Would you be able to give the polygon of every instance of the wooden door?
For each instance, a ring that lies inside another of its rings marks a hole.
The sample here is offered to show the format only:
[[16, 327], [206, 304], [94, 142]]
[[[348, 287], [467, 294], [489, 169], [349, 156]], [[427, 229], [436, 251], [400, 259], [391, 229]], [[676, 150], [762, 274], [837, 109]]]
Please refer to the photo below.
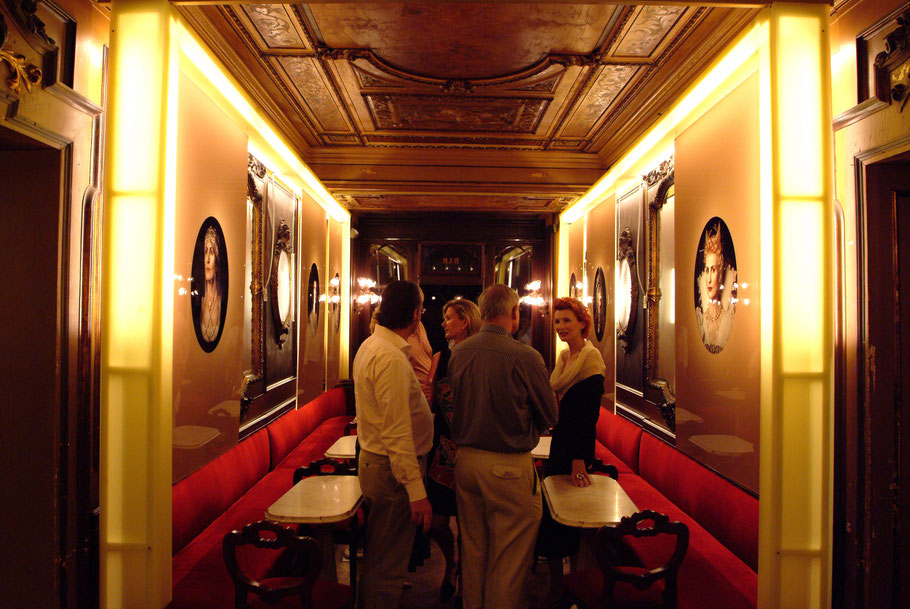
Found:
[[860, 270], [862, 297], [860, 326], [864, 335], [859, 347], [862, 370], [857, 371], [863, 381], [856, 412], [843, 417], [843, 441], [836, 449], [848, 455], [845, 465], [836, 475], [841, 476], [843, 522], [837, 524], [836, 536], [842, 536], [843, 552], [836, 560], [843, 573], [843, 582], [835, 582], [834, 597], [838, 606], [863, 608], [910, 607], [910, 530], [910, 471], [910, 404], [910, 161], [900, 158], [870, 165], [865, 168], [865, 203], [859, 210], [865, 226], [863, 259]]

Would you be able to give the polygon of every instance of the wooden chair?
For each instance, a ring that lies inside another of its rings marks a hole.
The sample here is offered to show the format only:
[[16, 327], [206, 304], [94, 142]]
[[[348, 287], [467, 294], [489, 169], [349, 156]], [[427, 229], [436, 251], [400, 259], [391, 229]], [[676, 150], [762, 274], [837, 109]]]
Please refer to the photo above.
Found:
[[[244, 526], [242, 531], [233, 531], [225, 535], [222, 546], [224, 560], [235, 589], [235, 609], [249, 609], [248, 595], [252, 594], [268, 604], [278, 603], [287, 598], [297, 596], [303, 609], [340, 609], [352, 606], [353, 596], [351, 587], [316, 579], [322, 567], [320, 544], [313, 539], [296, 535], [293, 531], [273, 522], [261, 521]], [[237, 547], [250, 546], [282, 553], [285, 560], [275, 563], [287, 567], [289, 573], [255, 579], [242, 570], [237, 559]]]
[[[604, 527], [597, 532], [595, 540], [595, 552], [599, 568], [582, 571], [566, 576], [566, 587], [571, 597], [583, 607], [593, 608], [660, 607], [675, 609], [677, 593], [677, 575], [688, 547], [689, 537], [688, 526], [679, 522], [670, 522], [668, 516], [651, 510], [644, 510], [621, 519], [620, 524], [614, 527]], [[672, 555], [663, 565], [653, 568], [636, 565], [621, 565], [620, 552], [624, 538], [654, 537], [663, 534], [675, 536], [676, 542]]]
[[589, 468], [589, 473], [594, 473], [605, 474], [615, 480], [618, 480], [618, 470], [616, 466], [611, 464], [606, 464], [599, 459], [595, 458]]
[[306, 477], [321, 475], [357, 475], [356, 458], [353, 464], [327, 458], [323, 458], [311, 462], [309, 465], [296, 468], [293, 474], [293, 484], [295, 485], [301, 480]]

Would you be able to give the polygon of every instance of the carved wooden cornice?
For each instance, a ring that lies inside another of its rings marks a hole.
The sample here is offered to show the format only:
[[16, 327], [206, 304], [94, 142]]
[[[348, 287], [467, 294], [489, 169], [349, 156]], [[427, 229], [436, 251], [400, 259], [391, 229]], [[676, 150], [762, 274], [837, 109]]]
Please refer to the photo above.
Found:
[[674, 169], [674, 158], [673, 155], [663, 161], [653, 170], [647, 174], [642, 175], [642, 180], [646, 183], [648, 188], [652, 187], [672, 173]]
[[902, 112], [910, 96], [910, 70], [906, 65], [910, 57], [910, 10], [908, 10], [895, 19], [898, 27], [885, 36], [885, 50], [876, 56], [874, 62], [877, 89], [886, 90], [889, 98], [896, 102], [904, 101], [899, 108]]
[[37, 0], [3, 0], [11, 12], [11, 16], [21, 25], [23, 30], [31, 43], [36, 44], [44, 51], [52, 50], [56, 48], [56, 42], [46, 34], [44, 22], [36, 16], [38, 5]]
[[4, 17], [0, 13], [0, 64], [6, 63], [10, 71], [6, 81], [8, 86], [13, 93], [19, 94], [23, 82], [27, 90], [31, 90], [32, 85], [40, 83], [42, 76], [42, 71], [36, 66], [29, 63], [24, 55], [16, 53], [9, 49], [3, 48], [7, 41], [8, 35], [7, 26]]

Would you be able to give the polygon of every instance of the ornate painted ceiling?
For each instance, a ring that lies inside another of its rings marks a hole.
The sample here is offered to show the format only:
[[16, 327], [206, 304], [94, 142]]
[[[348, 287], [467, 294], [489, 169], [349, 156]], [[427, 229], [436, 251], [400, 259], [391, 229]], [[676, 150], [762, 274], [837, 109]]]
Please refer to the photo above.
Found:
[[588, 188], [648, 128], [723, 47], [753, 18], [755, 9], [653, 5], [502, 3], [370, 3], [254, 4], [234, 1], [226, 4], [180, 5], [180, 11], [275, 123], [336, 197], [353, 211], [464, 209], [550, 213], [559, 211]]

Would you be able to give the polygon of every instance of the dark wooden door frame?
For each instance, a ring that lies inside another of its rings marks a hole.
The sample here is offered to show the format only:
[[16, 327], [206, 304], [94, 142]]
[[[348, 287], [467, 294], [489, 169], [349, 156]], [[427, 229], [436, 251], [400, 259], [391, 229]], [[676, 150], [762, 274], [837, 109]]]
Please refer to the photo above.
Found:
[[[842, 324], [838, 324], [835, 343], [836, 389], [835, 427], [834, 568], [832, 597], [836, 609], [871, 609], [883, 606], [899, 607], [909, 593], [899, 576], [902, 554], [900, 546], [901, 513], [907, 511], [907, 505], [901, 505], [900, 489], [902, 469], [899, 456], [901, 432], [899, 408], [892, 414], [895, 422], [891, 439], [875, 433], [876, 413], [872, 411], [878, 405], [878, 413], [889, 412], [874, 395], [886, 382], [893, 398], [899, 397], [899, 375], [900, 339], [897, 310], [884, 311], [898, 306], [897, 282], [898, 278], [896, 198], [892, 195], [889, 210], [875, 210], [888, 217], [888, 229], [870, 227], [870, 205], [881, 205], [881, 201], [870, 201], [870, 186], [880, 168], [896, 163], [910, 165], [910, 140], [909, 136], [885, 146], [864, 152], [854, 158], [856, 192], [857, 310], [856, 370], [847, 370], [844, 360], [846, 333]], [[891, 272], [888, 278], [892, 296], [888, 304], [876, 300], [872, 264], [882, 263], [870, 255], [870, 244], [881, 244], [883, 239], [891, 245]], [[871, 512], [879, 505], [882, 485], [881, 471], [892, 462], [880, 463], [881, 457], [871, 448], [889, 440], [894, 443], [896, 461], [892, 464], [891, 523], [879, 521], [888, 518]], [[874, 344], [875, 324], [892, 323], [895, 337], [893, 345]], [[892, 584], [887, 605], [882, 605], [882, 593], [876, 579], [884, 572], [890, 572]], [[855, 399], [847, 395], [844, 376], [851, 373], [857, 376]], [[876, 551], [883, 536], [894, 541], [888, 557]], [[842, 313], [843, 289], [838, 293], [838, 307]], [[843, 254], [843, 241], [837, 245]]]

